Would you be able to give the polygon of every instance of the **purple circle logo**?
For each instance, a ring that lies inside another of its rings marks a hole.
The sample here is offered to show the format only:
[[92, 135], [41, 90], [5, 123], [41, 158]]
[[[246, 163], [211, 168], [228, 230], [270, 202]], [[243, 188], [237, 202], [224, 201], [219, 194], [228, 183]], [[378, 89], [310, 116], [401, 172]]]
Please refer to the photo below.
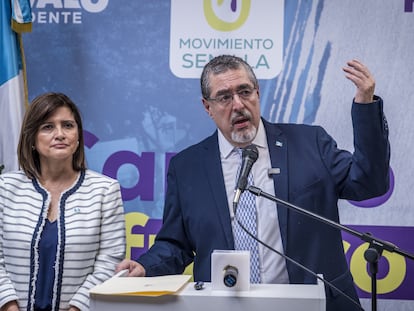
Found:
[[393, 192], [395, 183], [394, 174], [391, 168], [390, 167], [389, 176], [390, 182], [390, 186], [387, 192], [383, 195], [377, 197], [362, 201], [353, 201], [349, 200], [348, 202], [353, 205], [356, 206], [365, 208], [369, 208], [376, 207], [382, 204], [383, 204], [389, 199]]

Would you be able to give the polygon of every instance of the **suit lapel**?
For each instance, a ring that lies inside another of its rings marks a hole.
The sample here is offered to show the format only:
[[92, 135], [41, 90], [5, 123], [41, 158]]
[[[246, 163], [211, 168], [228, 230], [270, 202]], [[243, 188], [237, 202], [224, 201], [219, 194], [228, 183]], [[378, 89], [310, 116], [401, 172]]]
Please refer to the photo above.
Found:
[[[204, 154], [200, 155], [206, 160], [203, 162], [206, 175], [213, 199], [216, 210], [219, 216], [221, 226], [229, 249], [234, 248], [234, 243], [231, 226], [231, 222], [226, 194], [218, 144], [217, 130], [212, 136], [205, 140], [203, 144]], [[287, 151], [288, 145], [287, 140], [282, 131], [275, 125], [263, 120], [265, 128], [271, 161], [272, 168], [280, 168], [280, 174], [273, 175], [273, 179], [276, 197], [283, 200], [288, 201], [288, 171]], [[279, 224], [284, 250], [286, 253], [287, 238], [288, 208], [280, 204], [277, 205]]]
[[220, 221], [220, 225], [223, 231], [228, 248], [230, 249], [234, 248], [234, 242], [232, 232], [231, 222], [228, 204], [220, 158], [220, 153], [218, 143], [217, 131], [204, 142], [204, 150], [206, 152], [202, 155], [205, 160], [203, 162], [206, 176], [214, 202], [214, 206], [219, 217]]
[[[276, 197], [285, 201], [288, 201], [288, 175], [287, 168], [288, 170], [287, 152], [288, 144], [286, 138], [280, 129], [275, 125], [263, 120], [265, 128], [271, 161], [272, 168], [279, 168], [281, 173], [273, 175], [273, 179]], [[287, 239], [288, 208], [280, 204], [277, 205], [279, 224], [284, 250], [286, 253]]]

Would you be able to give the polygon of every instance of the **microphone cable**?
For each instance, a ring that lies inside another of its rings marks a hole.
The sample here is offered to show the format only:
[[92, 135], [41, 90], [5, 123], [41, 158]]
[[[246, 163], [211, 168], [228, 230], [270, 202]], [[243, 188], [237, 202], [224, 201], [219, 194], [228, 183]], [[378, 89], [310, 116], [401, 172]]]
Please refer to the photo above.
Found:
[[237, 204], [235, 201], [233, 204], [234, 218], [245, 233], [247, 233], [249, 236], [262, 245], [295, 265], [300, 268], [309, 273], [324, 283], [324, 284], [337, 291], [363, 311], [365, 311], [360, 304], [347, 294], [334, 285], [329, 281], [325, 280], [325, 279], [314, 272], [310, 269], [298, 262], [286, 255], [280, 252], [264, 242], [259, 239], [248, 230], [246, 228], [239, 220], [237, 216]]

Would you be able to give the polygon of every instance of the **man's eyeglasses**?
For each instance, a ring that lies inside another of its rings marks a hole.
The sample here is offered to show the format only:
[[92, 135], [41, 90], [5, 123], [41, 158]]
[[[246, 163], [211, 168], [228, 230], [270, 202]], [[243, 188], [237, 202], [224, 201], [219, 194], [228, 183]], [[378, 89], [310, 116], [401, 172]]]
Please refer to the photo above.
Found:
[[219, 95], [214, 98], [206, 98], [206, 100], [211, 101], [215, 101], [222, 105], [222, 106], [226, 106], [232, 103], [235, 95], [237, 95], [240, 99], [245, 100], [249, 100], [256, 89], [257, 88], [253, 88], [249, 87], [247, 88], [243, 88], [231, 93], [227, 93]]

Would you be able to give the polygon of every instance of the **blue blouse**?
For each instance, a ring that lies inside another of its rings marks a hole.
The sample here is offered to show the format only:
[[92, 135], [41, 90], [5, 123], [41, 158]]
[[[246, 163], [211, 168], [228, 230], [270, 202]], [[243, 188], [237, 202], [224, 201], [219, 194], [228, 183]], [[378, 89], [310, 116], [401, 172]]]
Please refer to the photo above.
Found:
[[45, 227], [42, 233], [39, 243], [39, 266], [38, 277], [36, 282], [35, 303], [35, 311], [45, 311], [52, 310], [53, 287], [55, 275], [55, 271], [54, 267], [56, 258], [58, 239], [57, 221], [50, 222], [47, 218], [46, 220]]

